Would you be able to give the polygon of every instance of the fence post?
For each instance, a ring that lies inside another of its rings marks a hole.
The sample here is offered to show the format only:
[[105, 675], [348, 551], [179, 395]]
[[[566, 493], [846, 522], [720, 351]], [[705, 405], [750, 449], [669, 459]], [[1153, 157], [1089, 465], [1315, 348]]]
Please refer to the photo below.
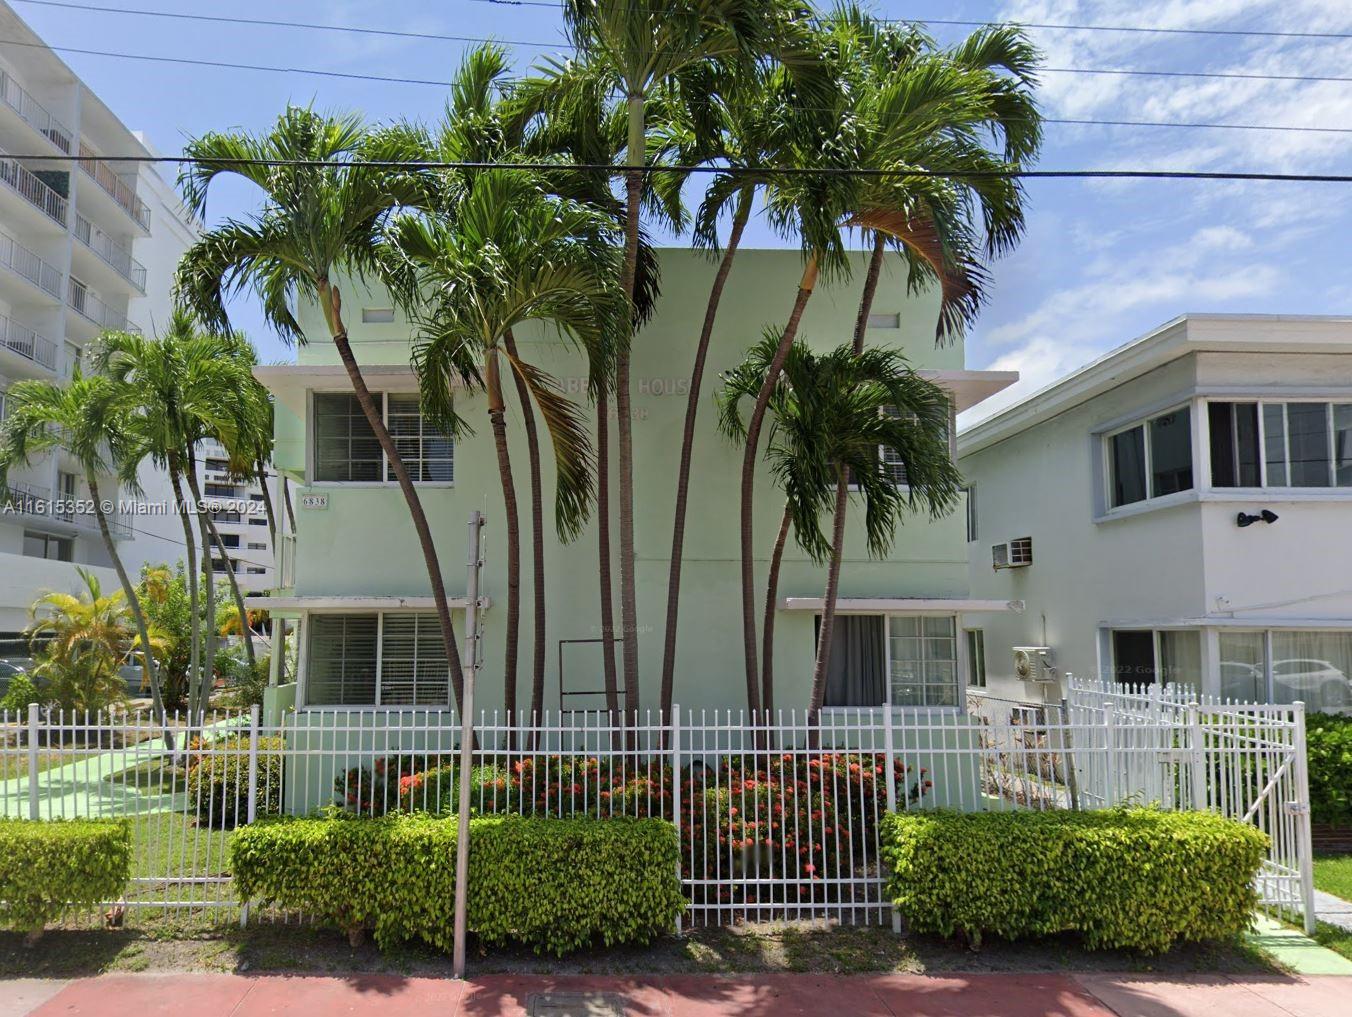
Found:
[[[885, 773], [888, 811], [895, 812], [897, 808], [896, 781], [895, 777], [893, 713], [890, 702], [884, 702], [882, 709], [884, 728]], [[892, 910], [892, 927], [894, 934], [900, 935], [902, 931], [901, 915], [894, 906]]]
[[[258, 767], [258, 747], [260, 731], [260, 705], [252, 704], [250, 714], [250, 728], [247, 785], [246, 824], [252, 824], [256, 817], [256, 806]], [[240, 921], [241, 929], [247, 925], [249, 913], [249, 902], [245, 901], [241, 906]]]
[[1187, 721], [1189, 733], [1189, 741], [1192, 791], [1191, 789], [1192, 807], [1199, 812], [1207, 808], [1207, 800], [1205, 774], [1205, 757], [1204, 738], [1200, 716], [1199, 706], [1195, 701], [1187, 705]]
[[1303, 702], [1293, 703], [1294, 716], [1294, 747], [1295, 788], [1297, 799], [1293, 806], [1300, 871], [1304, 930], [1307, 936], [1312, 936], [1316, 930], [1316, 920], [1312, 863], [1312, 839], [1310, 801], [1306, 749], [1305, 707]]
[[33, 820], [39, 820], [39, 788], [38, 784], [39, 764], [39, 742], [38, 738], [39, 720], [39, 705], [31, 702], [28, 706], [28, 776], [29, 818]]
[[1104, 786], [1103, 784], [1104, 807], [1110, 807], [1117, 804], [1116, 786], [1117, 782], [1117, 769], [1115, 739], [1115, 726], [1116, 714], [1115, 705], [1111, 699], [1105, 699], [1103, 724], [1105, 741]]
[[[682, 774], [680, 760], [680, 704], [673, 704], [670, 719], [671, 730], [670, 737], [673, 776], [672, 781], [672, 819], [677, 831], [678, 841], [678, 859], [676, 865], [676, 876], [679, 887], [682, 882], [680, 851], [683, 845], [681, 833], [682, 827], [681, 817], [682, 807]], [[676, 934], [680, 935], [683, 930], [683, 918], [679, 913], [676, 919]]]

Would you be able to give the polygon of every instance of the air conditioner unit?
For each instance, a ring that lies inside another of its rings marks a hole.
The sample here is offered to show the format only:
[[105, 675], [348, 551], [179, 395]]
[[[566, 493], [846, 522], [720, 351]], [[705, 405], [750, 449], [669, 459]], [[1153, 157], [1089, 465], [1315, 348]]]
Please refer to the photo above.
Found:
[[1053, 665], [1052, 650], [1048, 647], [1013, 647], [1013, 653], [1015, 677], [1022, 681], [1044, 683], [1055, 682], [1057, 678]]
[[1003, 543], [992, 545], [992, 561], [994, 570], [1029, 567], [1033, 562], [1032, 541], [1031, 537], [1022, 537]]

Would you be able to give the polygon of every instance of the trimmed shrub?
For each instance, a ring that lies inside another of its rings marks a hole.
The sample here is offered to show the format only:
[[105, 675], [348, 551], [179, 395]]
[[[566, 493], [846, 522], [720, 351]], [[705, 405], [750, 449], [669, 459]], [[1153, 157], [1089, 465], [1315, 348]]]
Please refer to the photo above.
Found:
[[962, 931], [975, 946], [984, 931], [1009, 939], [1077, 931], [1089, 949], [1131, 948], [1150, 953], [1165, 951], [1176, 942], [1228, 938], [1248, 929], [1257, 900], [1253, 882], [1267, 847], [1267, 836], [1252, 826], [1207, 813], [1173, 813], [1135, 808], [1085, 812], [1016, 812], [963, 814], [942, 811], [889, 814], [882, 823], [882, 857], [889, 870], [886, 894], [914, 931], [951, 935]]
[[[677, 878], [678, 849], [675, 828], [659, 820], [536, 819], [521, 817], [488, 817], [471, 820], [471, 880], [468, 907], [469, 927], [486, 943], [518, 942], [559, 955], [597, 941], [612, 944], [649, 941], [653, 935], [671, 928], [685, 906]], [[258, 822], [238, 831], [230, 842], [230, 865], [241, 897], [303, 911], [344, 930], [354, 943], [370, 928], [382, 949], [415, 936], [444, 951], [452, 948], [457, 820], [420, 814], [362, 819], [339, 813], [327, 818], [281, 817]]]
[[[187, 778], [189, 801], [200, 823], [217, 828], [232, 829], [248, 820], [249, 759], [250, 737], [233, 736], [197, 748], [192, 756]], [[259, 738], [256, 783], [256, 816], [280, 812], [284, 763], [282, 752], [284, 741], [280, 738]]]
[[1352, 716], [1312, 713], [1306, 716], [1308, 770], [1312, 822], [1334, 826], [1352, 826]]
[[130, 826], [123, 820], [60, 820], [36, 821], [0, 818], [0, 913], [2, 924], [25, 933], [29, 943], [37, 940], [45, 926], [69, 912], [87, 908], [121, 897], [130, 878], [131, 850]]

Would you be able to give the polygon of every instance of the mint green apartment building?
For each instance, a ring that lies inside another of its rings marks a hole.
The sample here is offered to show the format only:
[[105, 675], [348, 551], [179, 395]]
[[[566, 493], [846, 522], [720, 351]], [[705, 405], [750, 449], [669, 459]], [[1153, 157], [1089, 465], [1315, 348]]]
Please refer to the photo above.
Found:
[[[281, 553], [281, 587], [259, 602], [297, 623], [300, 649], [294, 700], [299, 713], [318, 708], [407, 710], [450, 706], [446, 669], [422, 556], [400, 492], [387, 471], [315, 307], [301, 307], [301, 321], [313, 341], [299, 349], [297, 364], [256, 370], [277, 400], [275, 465], [295, 484], [296, 534]], [[860, 524], [850, 520], [841, 584], [842, 627], [826, 702], [836, 707], [961, 709], [968, 681], [981, 682], [981, 620], [1010, 605], [968, 597], [967, 524], [961, 509], [948, 518], [908, 517], [888, 558], [868, 560]], [[765, 327], [786, 319], [802, 267], [796, 250], [745, 250], [737, 257], [713, 336], [694, 452], [684, 565], [675, 699], [686, 711], [744, 707], [738, 554], [738, 483], [741, 451], [718, 434], [713, 400], [719, 372], [735, 365]], [[458, 632], [463, 633], [467, 520], [473, 509], [485, 515], [482, 591], [488, 603], [475, 705], [489, 712], [502, 707], [507, 576], [502, 496], [484, 397], [471, 391], [459, 396], [476, 433], [453, 442], [423, 426], [409, 358], [411, 328], [383, 293], [348, 284], [342, 299], [354, 349], [410, 464], [434, 531]], [[688, 249], [661, 250], [661, 294], [654, 318], [637, 336], [633, 352], [635, 525], [642, 708], [657, 706], [677, 463], [692, 357], [716, 263]], [[541, 441], [546, 483], [547, 666], [544, 708], [591, 711], [604, 705], [595, 519], [571, 544], [560, 541], [552, 528], [553, 466], [547, 441]], [[962, 343], [935, 348], [936, 295], [907, 296], [903, 264], [892, 261], [879, 286], [867, 342], [902, 349], [915, 367], [951, 391], [955, 414], [1013, 383], [1013, 373], [965, 370]], [[775, 641], [777, 705], [801, 710], [807, 703], [825, 575], [790, 543], [782, 571]], [[509, 393], [508, 429], [522, 510], [522, 614], [518, 690], [523, 707], [530, 699], [532, 628], [527, 453], [519, 412]], [[819, 286], [804, 315], [801, 337], [817, 349], [850, 341], [863, 272], [861, 263], [849, 282]], [[524, 358], [553, 373], [579, 401], [586, 401], [583, 357], [545, 327], [517, 331]], [[762, 583], [783, 504], [767, 469], [760, 471], [756, 491], [756, 542]]]

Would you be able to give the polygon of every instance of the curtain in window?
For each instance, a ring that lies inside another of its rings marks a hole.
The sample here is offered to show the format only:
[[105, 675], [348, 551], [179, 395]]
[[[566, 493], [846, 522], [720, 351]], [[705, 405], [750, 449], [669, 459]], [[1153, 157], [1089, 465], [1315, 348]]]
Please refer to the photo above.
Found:
[[1160, 643], [1160, 658], [1159, 665], [1164, 685], [1187, 685], [1200, 692], [1202, 677], [1200, 632], [1195, 631], [1161, 631], [1159, 635]]
[[827, 671], [824, 705], [842, 707], [875, 707], [887, 701], [883, 652], [883, 620], [881, 616], [853, 615], [838, 615], [835, 619]]
[[1220, 694], [1223, 698], [1246, 702], [1267, 702], [1267, 689], [1265, 654], [1265, 636], [1264, 632], [1248, 631], [1233, 632], [1221, 631], [1218, 636], [1220, 681]]
[[1272, 665], [1273, 701], [1280, 703], [1304, 702], [1309, 709], [1333, 712], [1352, 712], [1352, 634], [1347, 631], [1273, 631], [1272, 636]]

